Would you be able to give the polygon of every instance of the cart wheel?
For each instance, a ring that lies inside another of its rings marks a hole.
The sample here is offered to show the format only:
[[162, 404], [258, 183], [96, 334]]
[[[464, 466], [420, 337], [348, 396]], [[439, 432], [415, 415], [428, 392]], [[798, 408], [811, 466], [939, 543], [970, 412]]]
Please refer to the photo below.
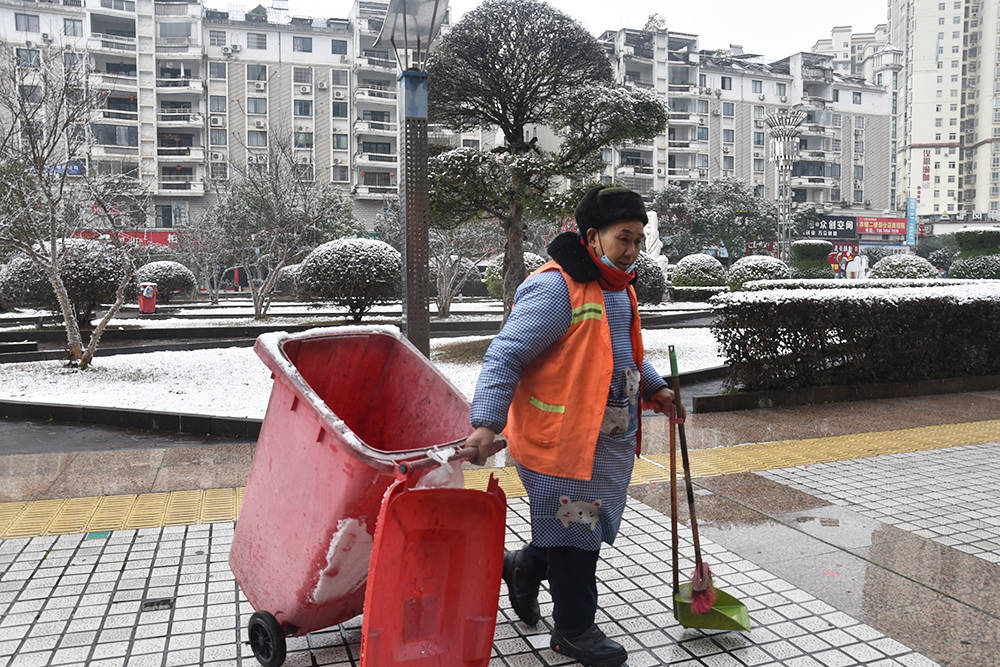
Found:
[[284, 662], [286, 655], [286, 643], [284, 633], [280, 625], [273, 615], [266, 611], [261, 611], [253, 614], [248, 623], [248, 629], [249, 643], [258, 662], [265, 667], [280, 667]]

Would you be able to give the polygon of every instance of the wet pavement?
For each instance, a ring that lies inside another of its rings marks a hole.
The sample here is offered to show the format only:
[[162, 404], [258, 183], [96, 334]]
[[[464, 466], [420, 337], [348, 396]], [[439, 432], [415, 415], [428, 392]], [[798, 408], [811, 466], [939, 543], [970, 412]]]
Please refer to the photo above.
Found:
[[[633, 485], [619, 541], [603, 550], [599, 567], [600, 625], [631, 651], [628, 665], [1000, 665], [1000, 421], [1000, 391], [690, 416], [687, 426], [689, 444], [720, 460], [746, 460], [746, 443], [801, 439], [798, 453], [817, 451], [815, 460], [755, 471], [696, 478], [697, 513], [705, 551], [717, 584], [747, 603], [755, 629], [748, 633], [717, 633], [682, 629], [670, 614], [669, 485], [663, 481]], [[19, 665], [254, 665], [248, 646], [241, 644], [250, 610], [226, 564], [234, 521], [179, 520], [164, 512], [162, 520], [190, 524], [76, 533], [0, 540], [0, 664]], [[213, 442], [75, 426], [76, 438], [63, 439], [52, 425], [21, 426], [26, 440], [16, 445], [4, 438], [19, 427], [0, 423], [0, 490], [8, 501], [204, 489], [236, 506], [252, 457], [253, 443]], [[551, 605], [543, 589], [543, 622], [530, 629], [514, 619], [502, 588], [492, 666], [572, 664], [548, 650]], [[289, 642], [289, 665], [359, 665], [360, 618]], [[819, 451], [821, 437], [848, 434], [888, 449], [831, 460]], [[507, 543], [513, 549], [529, 537], [526, 499], [509, 498]], [[667, 445], [661, 417], [645, 421], [645, 453], [661, 461]], [[0, 502], [0, 535], [12, 512], [34, 512], [32, 503]], [[682, 527], [682, 573], [692, 570], [690, 533]], [[170, 599], [168, 608], [143, 610], [143, 602]], [[960, 441], [959, 433], [976, 430], [978, 440]], [[150, 493], [168, 505], [173, 494]]]

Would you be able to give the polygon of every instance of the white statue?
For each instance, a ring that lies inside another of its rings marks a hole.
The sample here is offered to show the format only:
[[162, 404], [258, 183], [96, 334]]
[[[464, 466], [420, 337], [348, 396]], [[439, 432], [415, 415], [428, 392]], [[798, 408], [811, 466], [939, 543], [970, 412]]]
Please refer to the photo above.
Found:
[[661, 254], [663, 244], [659, 237], [658, 220], [657, 213], [653, 211], [647, 211], [648, 221], [644, 228], [645, 240], [645, 252], [654, 259], [658, 258]]

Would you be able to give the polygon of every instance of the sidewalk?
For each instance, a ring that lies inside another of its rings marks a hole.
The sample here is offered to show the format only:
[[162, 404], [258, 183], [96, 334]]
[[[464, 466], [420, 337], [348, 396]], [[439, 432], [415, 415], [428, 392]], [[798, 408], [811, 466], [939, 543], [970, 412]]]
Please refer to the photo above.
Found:
[[[689, 429], [702, 537], [717, 583], [747, 603], [755, 629], [749, 633], [706, 633], [681, 629], [670, 614], [669, 503], [661, 422], [647, 420], [646, 461], [639, 461], [619, 541], [603, 550], [599, 566], [602, 627], [630, 649], [629, 665], [931, 665], [1000, 665], [1000, 429], [1000, 391], [974, 394], [691, 416]], [[32, 492], [0, 507], [0, 624], [0, 664], [256, 665], [243, 639], [250, 612], [225, 562], [253, 444], [235, 443], [102, 450], [100, 440], [72, 452], [0, 455], [2, 487]], [[514, 620], [502, 590], [492, 665], [570, 665], [547, 649], [551, 604], [543, 604], [543, 622], [533, 630]], [[290, 642], [288, 665], [358, 665], [360, 618]], [[480, 486], [492, 471], [499, 475], [509, 494], [507, 542], [513, 548], [528, 539], [527, 504], [512, 469], [467, 470], [466, 486]], [[685, 573], [693, 568], [687, 528], [681, 530]], [[57, 461], [60, 470], [50, 474], [47, 461]], [[75, 495], [51, 492], [80, 488]]]

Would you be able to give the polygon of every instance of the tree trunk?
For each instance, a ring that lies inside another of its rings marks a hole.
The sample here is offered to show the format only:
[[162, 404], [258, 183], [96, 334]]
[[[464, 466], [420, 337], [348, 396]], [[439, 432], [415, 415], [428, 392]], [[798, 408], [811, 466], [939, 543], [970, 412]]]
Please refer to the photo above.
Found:
[[116, 299], [91, 334], [87, 348], [80, 360], [79, 368], [86, 369], [91, 363], [101, 338], [106, 327], [110, 320], [117, 314], [124, 302], [125, 298], [125, 291], [129, 283], [132, 279], [133, 272], [131, 268], [126, 272], [126, 278], [118, 287], [116, 293]]
[[502, 222], [506, 240], [506, 244], [503, 265], [503, 300], [504, 310], [503, 323], [506, 322], [513, 304], [515, 292], [526, 276], [524, 261], [522, 220], [524, 207], [522, 201], [517, 201], [512, 204], [510, 216]]
[[70, 363], [75, 363], [81, 358], [83, 351], [83, 344], [77, 314], [75, 308], [71, 302], [68, 293], [59, 273], [57, 265], [49, 264], [45, 268], [47, 276], [56, 296], [63, 317], [67, 338], [67, 347]]
[[452, 291], [452, 280], [449, 274], [452, 269], [448, 267], [446, 262], [439, 262], [439, 268], [437, 276], [437, 288], [438, 294], [437, 298], [438, 312], [437, 316], [440, 320], [450, 316], [450, 308], [454, 295]]

